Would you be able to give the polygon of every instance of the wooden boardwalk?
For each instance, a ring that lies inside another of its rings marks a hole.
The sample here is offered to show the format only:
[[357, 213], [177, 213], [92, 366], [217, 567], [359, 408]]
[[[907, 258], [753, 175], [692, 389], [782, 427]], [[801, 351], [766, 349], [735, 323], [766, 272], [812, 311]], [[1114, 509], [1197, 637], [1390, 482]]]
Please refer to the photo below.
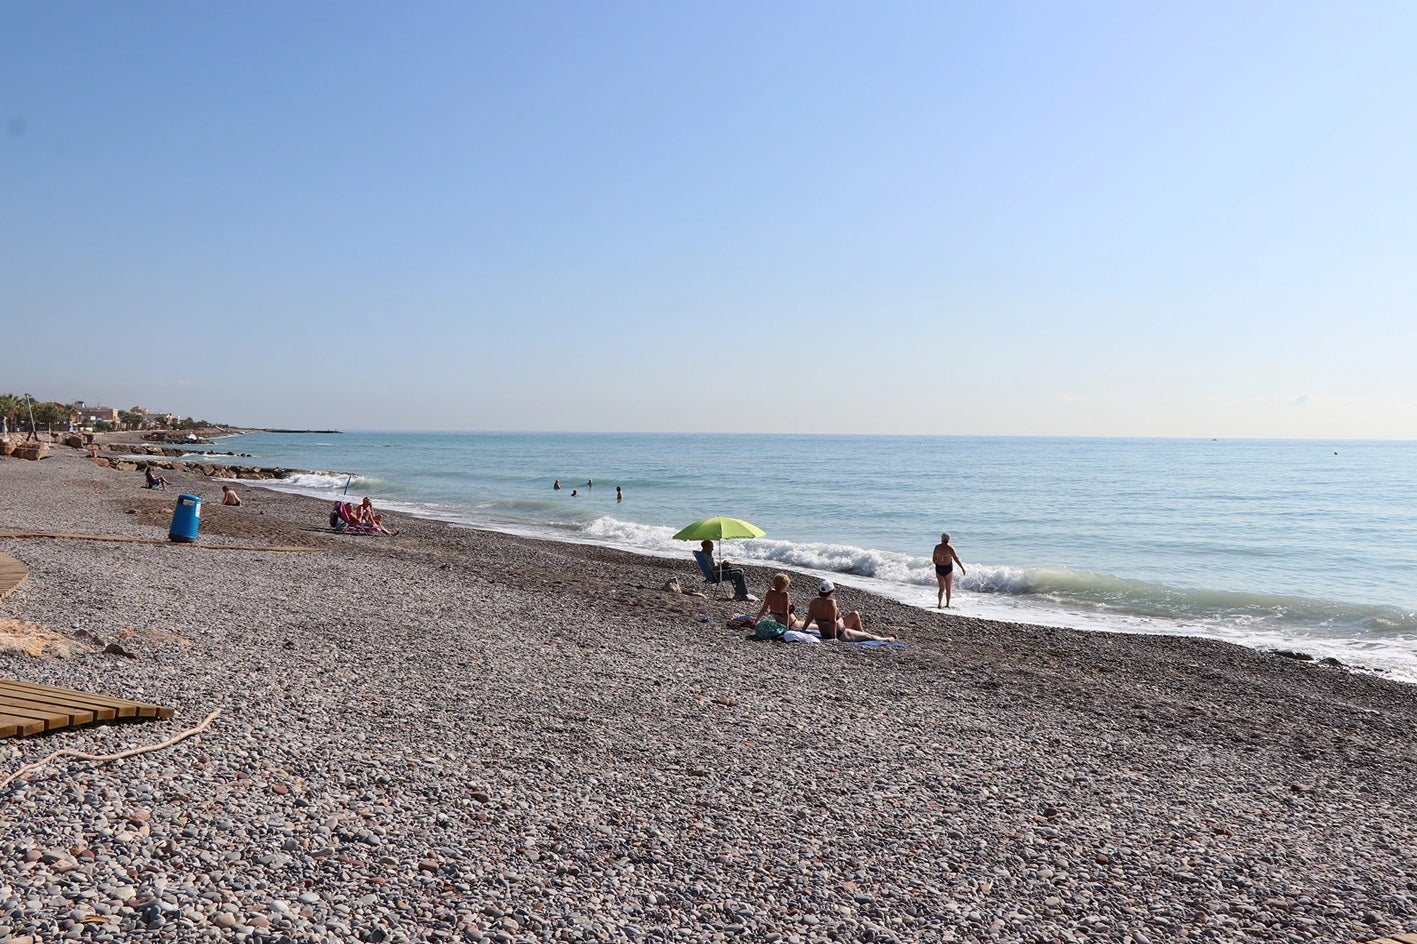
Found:
[[121, 536], [77, 534], [50, 532], [0, 532], [0, 538], [27, 539], [45, 538], [52, 539], [173, 546], [211, 550], [290, 552], [310, 553], [317, 549], [312, 547], [288, 545], [239, 545], [203, 544], [196, 542], [173, 542], [169, 539], [150, 539]]
[[1365, 944], [1417, 944], [1417, 933], [1399, 933], [1388, 936], [1374, 939]]
[[23, 562], [4, 554], [0, 554], [0, 600], [2, 600], [26, 581], [29, 572], [27, 567]]
[[32, 735], [67, 727], [126, 718], [143, 718], [166, 719], [173, 715], [171, 708], [21, 681], [0, 679], [0, 738]]

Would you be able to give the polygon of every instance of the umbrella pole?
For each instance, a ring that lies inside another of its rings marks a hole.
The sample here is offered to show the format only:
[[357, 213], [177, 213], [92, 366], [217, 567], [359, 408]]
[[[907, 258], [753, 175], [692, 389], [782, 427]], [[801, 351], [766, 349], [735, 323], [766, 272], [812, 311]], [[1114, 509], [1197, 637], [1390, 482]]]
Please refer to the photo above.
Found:
[[721, 568], [725, 560], [722, 556], [722, 552], [724, 543], [724, 539], [721, 535], [718, 543], [719, 559], [716, 565], [718, 574], [720, 579], [718, 583], [719, 591], [718, 596], [725, 599], [733, 594], [724, 592], [724, 586], [728, 579]]

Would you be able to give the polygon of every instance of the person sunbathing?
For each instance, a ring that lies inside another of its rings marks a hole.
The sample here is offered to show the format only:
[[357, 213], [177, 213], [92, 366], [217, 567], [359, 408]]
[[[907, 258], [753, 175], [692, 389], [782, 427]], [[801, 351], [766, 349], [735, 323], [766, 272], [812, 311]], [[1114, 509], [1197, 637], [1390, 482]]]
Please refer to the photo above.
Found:
[[164, 490], [169, 482], [161, 475], [160, 475], [152, 465], [148, 465], [144, 469], [146, 488]]
[[396, 531], [384, 526], [382, 514], [376, 513], [370, 498], [365, 496], [356, 511], [358, 521], [367, 528], [382, 533], [392, 535], [397, 534]]
[[819, 595], [808, 606], [807, 621], [818, 629], [824, 641], [835, 639], [849, 642], [872, 641], [893, 641], [896, 637], [875, 635], [865, 631], [859, 611], [852, 611], [843, 615], [834, 596], [835, 588], [831, 580], [823, 580], [819, 586]]
[[795, 616], [795, 609], [786, 590], [791, 582], [789, 575], [780, 572], [772, 578], [771, 587], [765, 594], [763, 604], [755, 618], [755, 622], [762, 619], [765, 614], [770, 615], [773, 620], [789, 629], [803, 628], [806, 624]]
[[343, 532], [347, 530], [359, 533], [368, 533], [373, 530], [372, 526], [365, 524], [360, 518], [358, 506], [340, 500], [336, 500], [329, 519], [331, 528], [337, 532]]

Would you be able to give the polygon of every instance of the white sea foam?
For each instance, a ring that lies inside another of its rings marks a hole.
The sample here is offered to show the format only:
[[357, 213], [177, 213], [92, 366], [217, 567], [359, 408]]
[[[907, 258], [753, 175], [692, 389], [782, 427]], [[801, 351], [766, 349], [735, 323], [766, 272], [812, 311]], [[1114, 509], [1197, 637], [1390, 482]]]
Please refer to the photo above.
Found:
[[640, 524], [621, 520], [608, 516], [600, 516], [582, 527], [581, 533], [586, 537], [602, 542], [630, 549], [645, 549], [668, 550], [677, 546], [682, 550], [685, 546], [683, 542], [673, 542], [674, 529], [668, 527]]
[[[1347, 665], [1417, 682], [1411, 651], [1417, 640], [1417, 614], [1393, 608], [1370, 607], [1292, 597], [1191, 590], [1059, 568], [1029, 568], [966, 563], [963, 577], [956, 571], [953, 602], [959, 613], [991, 619], [1099, 631], [1201, 636], [1262, 649], [1296, 649], [1320, 658], [1335, 658]], [[938, 587], [930, 559], [844, 545], [810, 544], [759, 538], [719, 542], [719, 553], [733, 560], [768, 566], [778, 564], [923, 607], [934, 607]], [[605, 516], [584, 525], [580, 539], [669, 556], [688, 555], [683, 542], [673, 542], [671, 528], [642, 525]]]

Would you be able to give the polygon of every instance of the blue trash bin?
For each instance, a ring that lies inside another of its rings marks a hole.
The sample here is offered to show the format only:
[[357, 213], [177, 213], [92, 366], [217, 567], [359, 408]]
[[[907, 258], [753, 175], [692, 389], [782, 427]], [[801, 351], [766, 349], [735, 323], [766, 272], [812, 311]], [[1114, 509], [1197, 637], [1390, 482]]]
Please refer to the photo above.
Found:
[[176, 542], [188, 543], [197, 541], [200, 520], [200, 508], [202, 499], [196, 495], [182, 494], [177, 501], [169, 532], [169, 540]]

